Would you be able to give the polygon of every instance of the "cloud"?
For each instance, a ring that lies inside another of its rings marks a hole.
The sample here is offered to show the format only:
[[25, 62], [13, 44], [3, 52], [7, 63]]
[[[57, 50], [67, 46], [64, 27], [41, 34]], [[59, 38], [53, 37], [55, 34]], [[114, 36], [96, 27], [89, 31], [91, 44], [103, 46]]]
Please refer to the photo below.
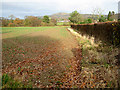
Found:
[[57, 11], [55, 7], [57, 6], [55, 6], [56, 4], [53, 5], [48, 3], [45, 4], [41, 3], [31, 2], [33, 3], [29, 2], [23, 2], [25, 3], [21, 2], [3, 2], [2, 5], [2, 12], [3, 16], [7, 17], [12, 14], [16, 16], [22, 17], [30, 15], [36, 16], [47, 15], [53, 14], [53, 12]]
[[26, 15], [35, 15], [39, 16], [44, 15], [48, 15], [59, 12], [65, 12], [70, 13], [75, 10], [79, 11], [81, 13], [91, 13], [94, 7], [95, 8], [102, 8], [100, 9], [104, 10], [103, 14], [107, 14], [109, 11], [113, 11], [117, 12], [118, 10], [118, 1], [120, 0], [108, 0], [110, 1], [106, 0], [6, 0], [2, 1], [2, 6], [3, 6], [2, 10], [3, 12], [3, 16], [7, 17], [8, 15], [13, 14], [20, 17], [24, 17]]

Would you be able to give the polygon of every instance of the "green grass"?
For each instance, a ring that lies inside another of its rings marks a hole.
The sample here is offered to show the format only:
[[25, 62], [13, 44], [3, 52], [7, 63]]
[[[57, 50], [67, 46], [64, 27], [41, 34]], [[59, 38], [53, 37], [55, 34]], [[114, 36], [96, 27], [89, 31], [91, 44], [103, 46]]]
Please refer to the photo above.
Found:
[[57, 25], [60, 26], [66, 25], [70, 25], [70, 23], [68, 22], [57, 22]]
[[66, 30], [63, 29], [65, 28], [61, 28], [60, 33], [63, 37], [67, 37], [68, 35], [68, 31]]
[[2, 88], [32, 88], [32, 85], [28, 84], [30, 85], [25, 85], [18, 81], [16, 81], [11, 77], [7, 74], [3, 74], [2, 77]]
[[[112, 45], [102, 42], [97, 42], [93, 44], [92, 43], [91, 44], [89, 40], [84, 38], [85, 37], [79, 38], [81, 37], [77, 37], [78, 42], [81, 47], [82, 45], [82, 58], [81, 62], [82, 70], [84, 70], [84, 68], [89, 68], [90, 73], [92, 73], [97, 76], [98, 76], [97, 80], [98, 82], [96, 83], [98, 83], [100, 79], [99, 77], [103, 77], [103, 80], [107, 82], [106, 86], [102, 87], [104, 88], [105, 87], [109, 88], [118, 87], [117, 85], [118, 85], [120, 80], [117, 78], [120, 78], [116, 75], [119, 75], [117, 71], [120, 69], [118, 69], [119, 65], [117, 67], [117, 65], [119, 61], [115, 58], [117, 54], [118, 56], [119, 54], [119, 47], [115, 47]], [[99, 71], [100, 72], [96, 72], [97, 68]], [[75, 30], [74, 30], [74, 31], [78, 32]]]
[[55, 28], [57, 27], [51, 27], [53, 26], [49, 27], [2, 27], [2, 34], [6, 34], [2, 36], [4, 37], [2, 38], [7, 38], [10, 37], [8, 38], [15, 37], [23, 35], [28, 34], [39, 31], [43, 31], [47, 29]]

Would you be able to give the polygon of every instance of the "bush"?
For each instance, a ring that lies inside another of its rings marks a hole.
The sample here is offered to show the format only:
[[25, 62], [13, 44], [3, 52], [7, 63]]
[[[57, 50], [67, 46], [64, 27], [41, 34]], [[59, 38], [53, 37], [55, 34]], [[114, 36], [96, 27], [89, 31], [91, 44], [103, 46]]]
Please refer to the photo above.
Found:
[[92, 23], [92, 20], [90, 19], [88, 19], [88, 23]]
[[99, 17], [99, 22], [106, 22], [106, 19], [102, 14], [100, 18]]
[[112, 17], [111, 19], [110, 17], [109, 21], [113, 21]]
[[80, 24], [87, 24], [92, 23], [92, 20], [90, 19], [86, 19], [85, 21], [84, 19], [84, 22], [77, 23]]

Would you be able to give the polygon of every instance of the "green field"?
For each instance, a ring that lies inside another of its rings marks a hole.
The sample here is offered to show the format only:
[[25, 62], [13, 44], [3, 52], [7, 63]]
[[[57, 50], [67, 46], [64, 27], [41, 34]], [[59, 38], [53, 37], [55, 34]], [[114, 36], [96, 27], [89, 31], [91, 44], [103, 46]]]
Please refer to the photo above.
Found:
[[[73, 54], [72, 49], [76, 48], [78, 46], [77, 42], [73, 36], [67, 31], [67, 27], [62, 27], [64, 26], [60, 27], [3, 27], [2, 30], [2, 51], [3, 57], [2, 55], [3, 71], [4, 76], [3, 81], [3, 88], [7, 87], [41, 87], [39, 88], [48, 87], [61, 87], [65, 86], [65, 84], [63, 85], [65, 78], [67, 81], [67, 77], [66, 79], [65, 76], [69, 70], [73, 63], [70, 63], [71, 60], [75, 59], [74, 52]], [[10, 82], [11, 83], [14, 84], [11, 86]], [[14, 82], [11, 81], [15, 80], [14, 81]]]
[[70, 23], [68, 22], [57, 22], [57, 25], [60, 26], [68, 25], [69, 27]]

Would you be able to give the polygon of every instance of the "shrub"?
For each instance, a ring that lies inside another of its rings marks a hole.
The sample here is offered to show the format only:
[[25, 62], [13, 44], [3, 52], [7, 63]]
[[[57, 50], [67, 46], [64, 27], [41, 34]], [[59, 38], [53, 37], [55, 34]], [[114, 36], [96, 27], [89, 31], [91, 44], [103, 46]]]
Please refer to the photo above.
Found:
[[92, 20], [90, 19], [88, 19], [88, 23], [92, 23]]
[[99, 17], [99, 22], [106, 22], [106, 19], [102, 14], [100, 18]]
[[91, 19], [87, 19], [82, 22], [78, 23], [79, 24], [87, 24], [92, 23], [92, 20]]

